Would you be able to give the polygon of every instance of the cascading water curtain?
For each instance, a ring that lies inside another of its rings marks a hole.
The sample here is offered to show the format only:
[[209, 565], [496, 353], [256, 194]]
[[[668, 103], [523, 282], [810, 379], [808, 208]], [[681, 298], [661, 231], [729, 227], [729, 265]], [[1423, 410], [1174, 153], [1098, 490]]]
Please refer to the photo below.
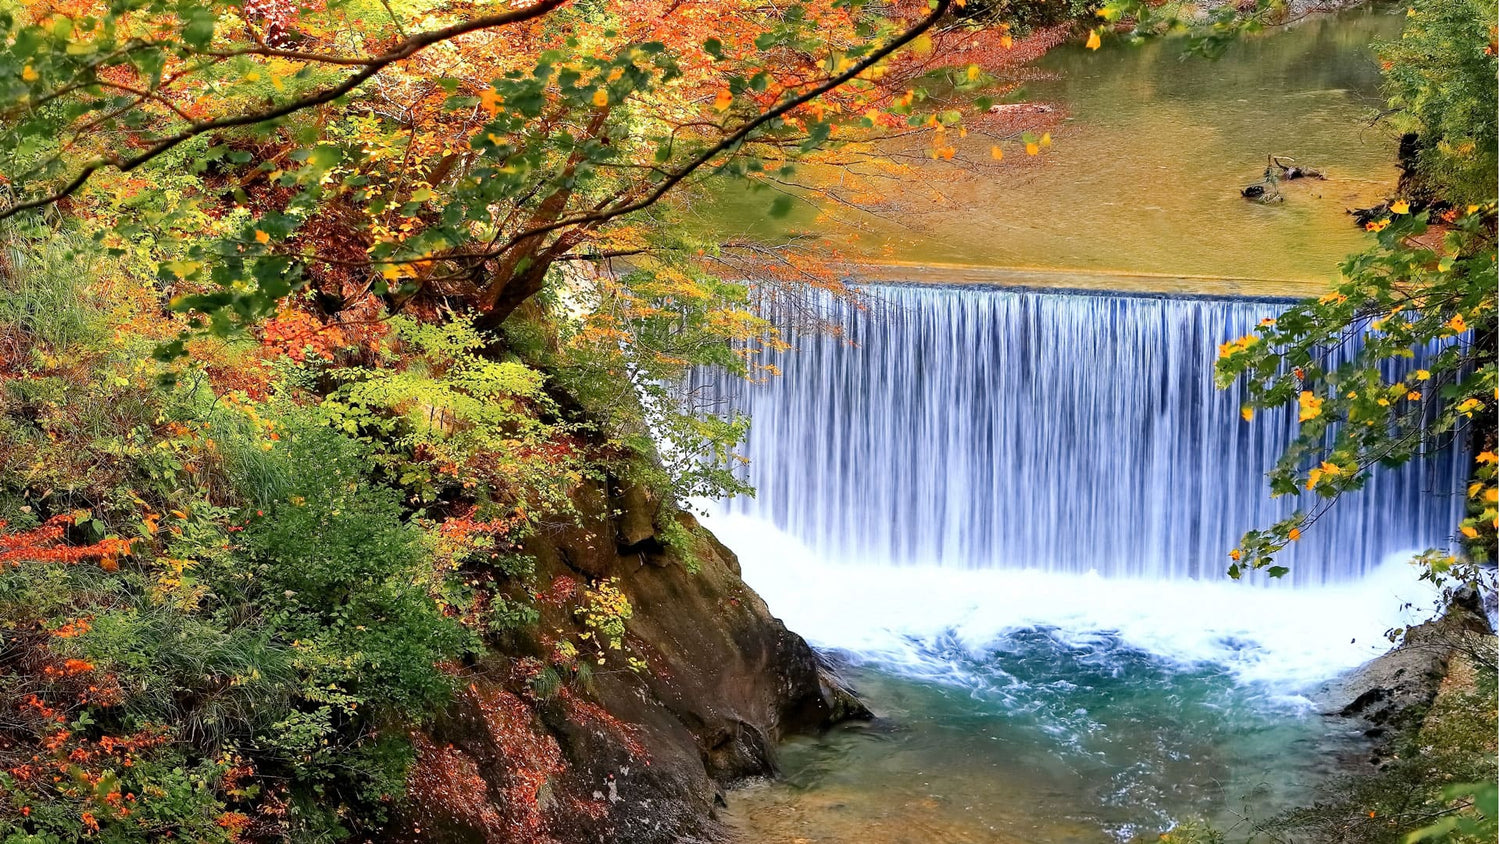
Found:
[[[827, 296], [819, 304], [846, 335], [793, 337], [797, 351], [772, 357], [784, 374], [762, 385], [722, 378], [712, 385], [752, 418], [745, 473], [758, 495], [718, 503], [722, 510], [764, 519], [832, 560], [871, 565], [931, 564], [976, 568], [1026, 568], [1147, 578], [1215, 578], [1224, 576], [1228, 553], [1246, 529], [1265, 526], [1296, 508], [1295, 498], [1271, 499], [1265, 476], [1297, 428], [1290, 412], [1262, 412], [1249, 424], [1240, 418], [1241, 389], [1216, 390], [1212, 373], [1219, 343], [1244, 335], [1283, 306], [1268, 302], [883, 285], [865, 288], [873, 296], [864, 310]], [[1463, 510], [1464, 449], [1450, 444], [1400, 468], [1376, 470], [1365, 490], [1345, 497], [1284, 556], [1298, 585], [1354, 579], [1394, 552], [1446, 546]]]

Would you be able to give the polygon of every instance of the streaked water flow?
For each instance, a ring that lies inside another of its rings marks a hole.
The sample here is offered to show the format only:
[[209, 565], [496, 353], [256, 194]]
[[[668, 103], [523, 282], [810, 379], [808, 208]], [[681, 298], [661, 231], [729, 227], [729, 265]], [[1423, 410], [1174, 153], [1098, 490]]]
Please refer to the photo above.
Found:
[[746, 472], [758, 495], [710, 505], [709, 525], [742, 559], [745, 578], [794, 631], [853, 660], [852, 676], [881, 717], [870, 730], [842, 730], [784, 747], [785, 780], [737, 792], [732, 817], [747, 841], [848, 844], [1147, 841], [1185, 817], [1206, 816], [1229, 828], [1306, 801], [1343, 754], [1359, 753], [1362, 741], [1353, 725], [1319, 715], [1318, 683], [1387, 649], [1386, 629], [1411, 622], [1433, 599], [1400, 552], [1444, 544], [1461, 511], [1462, 448], [1441, 448], [1402, 468], [1382, 472], [1313, 527], [1288, 557], [1294, 588], [1265, 588], [1225, 578], [1226, 554], [1245, 529], [1268, 525], [1297, 503], [1270, 500], [1264, 476], [1297, 427], [1286, 410], [1240, 419], [1241, 392], [1213, 387], [1215, 349], [1286, 307], [1275, 302], [879, 285], [862, 307], [826, 298], [819, 305], [845, 336], [794, 336], [797, 351], [774, 357], [783, 374], [765, 384], [712, 383], [752, 416]]
[[[1299, 505], [1295, 495], [1272, 500], [1263, 476], [1295, 433], [1297, 421], [1284, 409], [1241, 420], [1242, 389], [1216, 390], [1212, 371], [1218, 344], [1252, 332], [1257, 323], [1285, 307], [1273, 302], [891, 285], [872, 287], [862, 306], [826, 298], [821, 304], [845, 335], [794, 337], [797, 350], [777, 357], [783, 374], [762, 385], [719, 383], [753, 419], [745, 471], [758, 493], [721, 504], [721, 511], [768, 521], [824, 558], [863, 566], [920, 565], [990, 569], [1026, 569], [1152, 579], [1220, 578], [1243, 531], [1270, 524]], [[1347, 496], [1284, 556], [1299, 586], [1346, 581], [1367, 572], [1394, 551], [1445, 545], [1462, 509], [1462, 449], [1432, 448], [1432, 455], [1399, 468], [1378, 470], [1362, 492]], [[1423, 354], [1405, 364], [1420, 369]]]

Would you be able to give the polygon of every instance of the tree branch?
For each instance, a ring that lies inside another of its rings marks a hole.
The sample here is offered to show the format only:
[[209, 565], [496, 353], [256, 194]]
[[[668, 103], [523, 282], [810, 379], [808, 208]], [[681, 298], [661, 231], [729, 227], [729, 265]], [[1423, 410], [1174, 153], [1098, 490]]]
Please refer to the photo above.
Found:
[[810, 90], [767, 111], [737, 129], [672, 173], [642, 198], [623, 201], [518, 233], [488, 252], [461, 256], [466, 259], [479, 259], [495, 257], [507, 251], [520, 241], [563, 228], [584, 224], [597, 224], [619, 216], [644, 209], [654, 204], [695, 171], [742, 142], [759, 128], [797, 108], [842, 86], [918, 37], [938, 22], [950, 7], [952, 0], [937, 0], [935, 7], [926, 17], [894, 39], [873, 52], [844, 72], [831, 77]]
[[[329, 103], [350, 92], [389, 66], [409, 58], [427, 47], [473, 32], [531, 20], [546, 15], [570, 0], [539, 0], [534, 5], [502, 13], [484, 16], [413, 36], [378, 56], [331, 63], [361, 66], [360, 70], [336, 85], [271, 108], [191, 124], [180, 132], [158, 140], [141, 152], [127, 158], [97, 158], [85, 165], [75, 177], [54, 193], [0, 207], [0, 221], [24, 211], [52, 204], [76, 192], [99, 170], [112, 166], [122, 172], [129, 172], [183, 143], [204, 134], [222, 129], [248, 126], [279, 119], [306, 109]], [[282, 51], [254, 48], [243, 54], [280, 55]], [[309, 55], [303, 57], [309, 61], [329, 61]]]

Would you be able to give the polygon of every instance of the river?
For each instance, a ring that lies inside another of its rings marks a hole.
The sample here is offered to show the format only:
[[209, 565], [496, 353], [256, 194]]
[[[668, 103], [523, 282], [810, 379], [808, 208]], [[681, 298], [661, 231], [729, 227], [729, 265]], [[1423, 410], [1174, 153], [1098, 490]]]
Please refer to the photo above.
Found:
[[[1400, 29], [1388, 12], [1365, 10], [1305, 22], [1237, 46], [1217, 65], [1182, 61], [1171, 44], [1054, 50], [1033, 93], [1065, 103], [1071, 117], [1045, 159], [967, 188], [961, 226], [913, 215], [893, 230], [864, 225], [859, 242], [897, 243], [912, 273], [946, 263], [1042, 271], [1080, 287], [1109, 288], [1116, 272], [1277, 280], [1238, 299], [884, 284], [866, 285], [866, 308], [818, 300], [846, 337], [794, 337], [798, 350], [777, 360], [784, 374], [765, 385], [717, 383], [754, 421], [745, 450], [758, 497], [705, 503], [710, 527], [740, 555], [746, 579], [790, 626], [838, 661], [879, 718], [785, 745], [780, 780], [747, 784], [731, 793], [729, 819], [748, 842], [857, 844], [1147, 841], [1185, 819], [1206, 818], [1247, 838], [1259, 820], [1310, 799], [1325, 776], [1366, 747], [1353, 725], [1319, 712], [1318, 684], [1388, 648], [1385, 630], [1413, 619], [1433, 598], [1405, 562], [1416, 549], [1444, 545], [1460, 510], [1463, 467], [1451, 448], [1376, 479], [1300, 542], [1287, 583], [1231, 582], [1222, 574], [1237, 536], [1296, 505], [1269, 500], [1262, 476], [1296, 426], [1284, 412], [1240, 420], [1238, 395], [1212, 388], [1214, 349], [1286, 305], [1264, 293], [1325, 286], [1339, 257], [1364, 243], [1342, 206], [1389, 189], [1393, 144], [1359, 120], [1376, 103], [1370, 41]], [[1267, 152], [1288, 153], [1336, 174], [1268, 207], [1246, 203], [1234, 191], [1255, 178]]]

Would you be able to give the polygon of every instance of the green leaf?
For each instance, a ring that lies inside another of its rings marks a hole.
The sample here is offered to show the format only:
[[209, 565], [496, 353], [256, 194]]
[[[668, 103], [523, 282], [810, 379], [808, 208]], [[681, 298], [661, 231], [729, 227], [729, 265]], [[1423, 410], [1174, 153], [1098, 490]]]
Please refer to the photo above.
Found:
[[206, 49], [213, 37], [217, 21], [217, 17], [212, 6], [191, 7], [186, 17], [182, 32], [183, 40], [190, 46], [197, 49]]

